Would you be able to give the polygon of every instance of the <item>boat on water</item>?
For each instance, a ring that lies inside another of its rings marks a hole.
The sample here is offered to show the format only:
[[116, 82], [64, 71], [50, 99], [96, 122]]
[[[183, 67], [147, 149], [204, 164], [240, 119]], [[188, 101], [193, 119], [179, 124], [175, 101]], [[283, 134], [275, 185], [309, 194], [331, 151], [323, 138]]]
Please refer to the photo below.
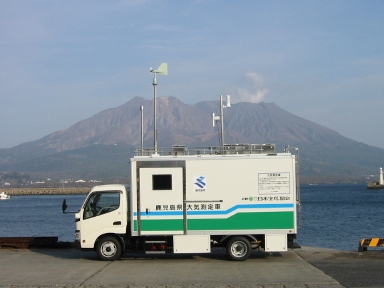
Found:
[[379, 182], [369, 182], [367, 186], [367, 189], [384, 189], [383, 172], [383, 170], [380, 166], [379, 177]]
[[1, 192], [0, 195], [0, 200], [6, 200], [10, 199], [11, 196], [6, 194], [5, 192]]

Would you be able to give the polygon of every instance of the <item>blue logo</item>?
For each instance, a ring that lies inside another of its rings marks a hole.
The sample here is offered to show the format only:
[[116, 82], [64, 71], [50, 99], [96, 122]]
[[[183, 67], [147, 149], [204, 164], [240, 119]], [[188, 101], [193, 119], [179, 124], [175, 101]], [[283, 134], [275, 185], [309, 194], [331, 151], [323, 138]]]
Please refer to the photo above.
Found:
[[196, 182], [194, 184], [198, 186], [198, 187], [202, 189], [203, 188], [207, 185], [206, 184], [204, 180], [207, 177], [203, 176], [199, 176], [201, 177], [196, 178]]

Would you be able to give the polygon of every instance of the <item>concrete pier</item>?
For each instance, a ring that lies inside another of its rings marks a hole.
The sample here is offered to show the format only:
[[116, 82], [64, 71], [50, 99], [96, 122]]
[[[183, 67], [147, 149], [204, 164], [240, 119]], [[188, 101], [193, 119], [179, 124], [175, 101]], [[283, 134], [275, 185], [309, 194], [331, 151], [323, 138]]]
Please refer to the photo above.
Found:
[[77, 187], [57, 188], [48, 187], [46, 188], [1, 188], [0, 192], [4, 191], [7, 195], [13, 196], [24, 195], [56, 195], [77, 194], [88, 194], [91, 189], [91, 187]]
[[162, 255], [158, 256], [130, 255], [113, 262], [98, 261], [95, 252], [84, 252], [73, 249], [0, 249], [0, 287], [136, 287], [146, 288], [160, 287], [164, 288], [199, 287], [254, 287], [259, 288], [266, 287], [270, 288], [299, 287], [315, 288], [328, 287], [334, 288], [343, 287], [384, 287], [384, 278], [382, 274], [384, 267], [384, 255], [381, 251], [363, 252], [344, 252], [318, 248], [303, 247], [299, 249], [291, 250], [281, 253], [274, 253], [254, 252], [251, 258], [243, 262], [228, 261], [224, 252], [221, 248], [211, 254], [194, 255]]
[[224, 253], [220, 251], [211, 255], [192, 256], [188, 255], [167, 255], [152, 257], [137, 255], [133, 257], [129, 256], [113, 262], [105, 262], [97, 260], [95, 252], [83, 252], [71, 249], [57, 250], [44, 249], [28, 250], [0, 250], [0, 286], [57, 287], [78, 287], [192, 287], [310, 287], [343, 287], [335, 280], [306, 262], [293, 251], [280, 254], [273, 254], [255, 253], [252, 258], [244, 262], [233, 262], [227, 260]]

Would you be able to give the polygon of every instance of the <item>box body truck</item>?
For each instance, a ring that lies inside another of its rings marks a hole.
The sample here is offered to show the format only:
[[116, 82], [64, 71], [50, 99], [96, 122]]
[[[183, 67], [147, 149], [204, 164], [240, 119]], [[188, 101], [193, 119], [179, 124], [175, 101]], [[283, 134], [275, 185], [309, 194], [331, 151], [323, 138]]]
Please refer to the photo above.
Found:
[[83, 250], [95, 250], [101, 260], [114, 260], [127, 253], [163, 254], [168, 253], [210, 253], [213, 247], [224, 247], [230, 260], [245, 260], [250, 256], [253, 249], [261, 248], [268, 252], [287, 251], [296, 236], [300, 211], [300, 201], [298, 177], [298, 153], [291, 153], [287, 150], [276, 154], [274, 144], [226, 145], [223, 150], [213, 148], [190, 150], [177, 145], [164, 154], [141, 150], [131, 160], [131, 185], [110, 184], [93, 187], [81, 208], [75, 215], [76, 227], [76, 246]]

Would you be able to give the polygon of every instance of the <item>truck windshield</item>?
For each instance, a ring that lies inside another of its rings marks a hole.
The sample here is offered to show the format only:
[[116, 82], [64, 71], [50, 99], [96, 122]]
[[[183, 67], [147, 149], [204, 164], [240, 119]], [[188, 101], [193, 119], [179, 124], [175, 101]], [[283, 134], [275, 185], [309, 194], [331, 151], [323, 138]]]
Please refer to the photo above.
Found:
[[119, 208], [120, 204], [120, 191], [99, 191], [92, 194], [88, 199], [85, 205], [83, 219], [86, 219], [102, 215], [113, 211]]

